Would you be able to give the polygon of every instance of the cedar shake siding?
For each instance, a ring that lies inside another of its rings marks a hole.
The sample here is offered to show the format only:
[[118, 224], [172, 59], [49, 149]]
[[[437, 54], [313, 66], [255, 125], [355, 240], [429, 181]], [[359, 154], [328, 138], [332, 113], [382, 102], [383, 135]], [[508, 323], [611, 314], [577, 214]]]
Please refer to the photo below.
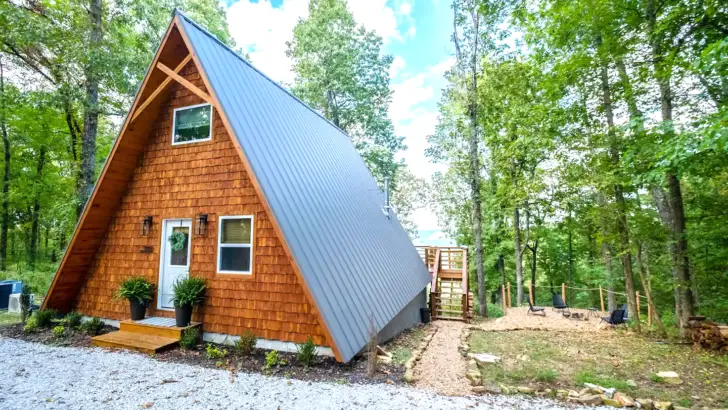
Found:
[[[187, 218], [192, 220], [190, 276], [206, 278], [209, 287], [203, 305], [196, 309], [192, 320], [202, 322], [203, 331], [237, 335], [250, 328], [260, 338], [302, 343], [310, 335], [318, 345], [329, 346], [314, 309], [309, 303], [260, 199], [216, 109], [213, 116], [212, 140], [175, 146], [171, 144], [173, 109], [203, 103], [202, 99], [175, 81], [168, 98], [161, 101], [161, 109], [133, 175], [107, 230], [78, 295], [77, 310], [85, 315], [120, 320], [129, 318], [129, 302], [114, 300], [112, 296], [122, 281], [134, 275], [142, 275], [155, 284], [159, 281], [161, 233], [163, 219]], [[254, 215], [253, 275], [231, 274], [217, 274], [218, 228], [219, 216]], [[208, 92], [192, 60], [179, 74], [202, 90]], [[208, 230], [205, 236], [197, 235], [196, 215], [208, 213]], [[174, 317], [174, 312], [157, 309], [156, 298], [150, 305], [147, 316]], [[140, 234], [141, 221], [145, 215], [153, 215], [153, 225], [147, 237]], [[141, 253], [142, 247], [152, 247], [152, 253]]]

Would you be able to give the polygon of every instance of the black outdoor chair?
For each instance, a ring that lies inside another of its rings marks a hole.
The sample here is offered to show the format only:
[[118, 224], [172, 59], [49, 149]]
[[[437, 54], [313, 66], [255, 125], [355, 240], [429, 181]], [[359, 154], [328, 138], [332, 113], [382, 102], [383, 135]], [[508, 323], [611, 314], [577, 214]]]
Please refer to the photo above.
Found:
[[617, 309], [611, 312], [610, 316], [606, 317], [602, 317], [601, 320], [607, 323], [611, 326], [614, 327], [618, 325], [624, 324], [625, 322], [626, 311], [622, 309]]
[[563, 299], [559, 294], [554, 293], [552, 294], [553, 298], [553, 309], [557, 311], [565, 312], [570, 314], [569, 306], [567, 305]]
[[618, 308], [624, 311], [623, 317], [624, 321], [628, 321], [629, 320], [628, 309], [628, 305], [626, 304], [622, 304], [620, 308]]
[[546, 312], [544, 307], [534, 307], [529, 298], [528, 302], [529, 306], [529, 310], [527, 311], [527, 315], [532, 313], [535, 314], [540, 314], [544, 316], [546, 316]]

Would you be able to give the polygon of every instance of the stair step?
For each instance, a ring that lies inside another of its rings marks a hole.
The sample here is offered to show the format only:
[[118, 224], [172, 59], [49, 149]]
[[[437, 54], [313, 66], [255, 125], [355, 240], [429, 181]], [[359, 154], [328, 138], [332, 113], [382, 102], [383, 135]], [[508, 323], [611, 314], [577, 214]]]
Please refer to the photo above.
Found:
[[148, 318], [142, 321], [136, 321], [128, 320], [120, 322], [120, 331], [158, 336], [176, 339], [179, 340], [183, 332], [187, 328], [196, 327], [200, 327], [202, 324], [193, 322], [188, 327], [174, 327], [175, 319], [169, 318]]
[[98, 336], [92, 338], [92, 345], [101, 347], [112, 348], [122, 348], [152, 354], [171, 348], [177, 345], [179, 339], [147, 334], [125, 331], [114, 332]]

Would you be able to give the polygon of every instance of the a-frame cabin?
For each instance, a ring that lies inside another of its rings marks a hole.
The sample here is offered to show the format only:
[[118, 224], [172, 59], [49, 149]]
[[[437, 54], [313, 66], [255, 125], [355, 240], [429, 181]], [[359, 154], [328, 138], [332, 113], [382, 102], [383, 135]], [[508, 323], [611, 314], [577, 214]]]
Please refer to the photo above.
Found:
[[[327, 353], [346, 363], [369, 342], [372, 325], [383, 341], [420, 321], [420, 309], [425, 307], [425, 289], [431, 276], [393, 212], [383, 212], [384, 196], [346, 134], [259, 71], [182, 13], [176, 11], [82, 215], [42, 307], [107, 319], [111, 323], [129, 318], [128, 304], [111, 298], [122, 280], [141, 274], [158, 286], [157, 296], [146, 313], [151, 317], [174, 317], [169, 292], [175, 279], [189, 275], [205, 278], [209, 286], [204, 303], [192, 318], [202, 324], [205, 340], [233, 340], [248, 328], [256, 334], [259, 346], [289, 350], [309, 336]], [[187, 240], [182, 251], [170, 250], [168, 236], [181, 231]]]

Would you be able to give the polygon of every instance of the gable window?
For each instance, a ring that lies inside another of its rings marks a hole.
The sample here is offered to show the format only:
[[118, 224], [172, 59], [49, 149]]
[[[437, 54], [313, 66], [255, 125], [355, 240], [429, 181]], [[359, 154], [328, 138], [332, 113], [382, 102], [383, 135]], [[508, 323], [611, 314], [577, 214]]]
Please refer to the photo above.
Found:
[[252, 274], [252, 262], [253, 256], [252, 252], [254, 221], [252, 216], [221, 216], [219, 221], [218, 238], [218, 273], [243, 274]]
[[212, 126], [212, 107], [209, 103], [174, 109], [173, 120], [173, 136], [172, 145], [176, 145], [211, 140]]

